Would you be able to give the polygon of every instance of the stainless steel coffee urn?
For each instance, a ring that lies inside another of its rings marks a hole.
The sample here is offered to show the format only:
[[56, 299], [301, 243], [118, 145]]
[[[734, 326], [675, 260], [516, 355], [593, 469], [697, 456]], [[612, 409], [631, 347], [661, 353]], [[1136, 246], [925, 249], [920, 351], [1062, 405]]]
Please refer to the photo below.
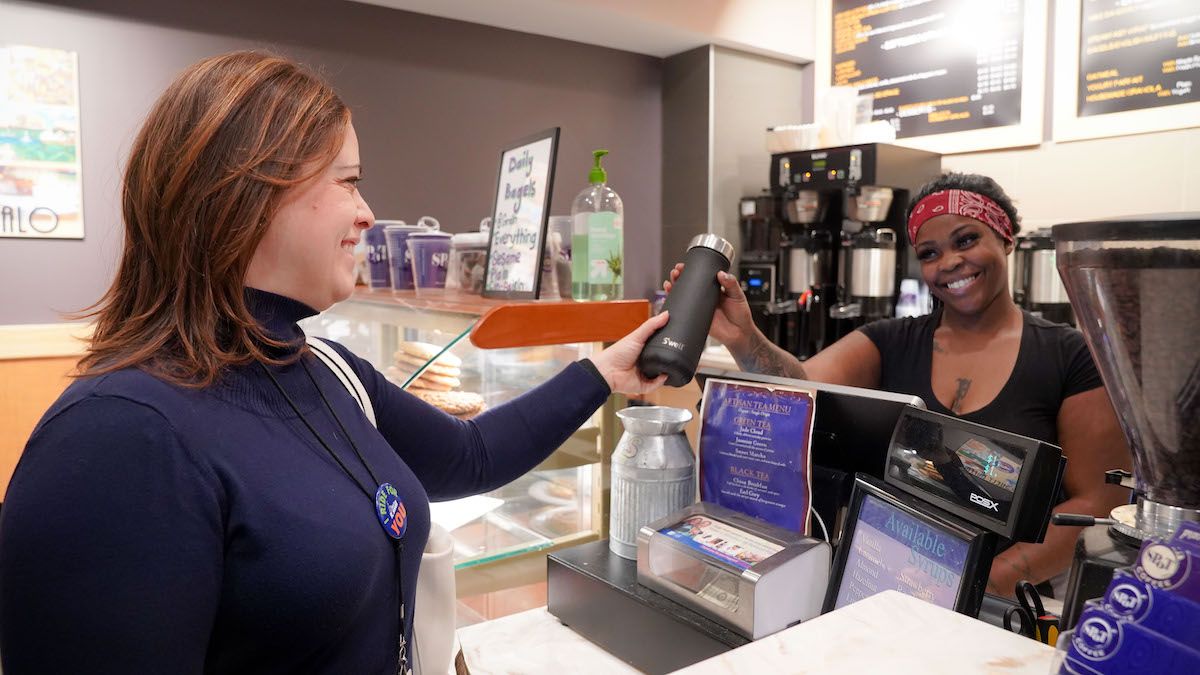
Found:
[[[827, 232], [807, 228], [803, 229], [796, 228], [797, 232], [792, 238], [788, 253], [788, 292], [797, 297], [813, 288], [832, 281], [833, 259], [833, 243]], [[784, 200], [786, 219], [789, 224], [807, 226], [817, 223], [824, 219], [827, 206], [826, 197], [817, 191], [801, 189], [788, 193]]]
[[643, 525], [664, 517], [696, 501], [696, 471], [695, 456], [684, 432], [684, 427], [692, 418], [692, 413], [686, 409], [656, 406], [632, 406], [617, 412], [625, 430], [613, 453], [611, 471], [611, 495], [609, 537], [609, 548], [615, 555], [636, 560], [638, 532]]
[[1055, 322], [1075, 325], [1075, 319], [1068, 296], [1057, 269], [1055, 244], [1049, 229], [1043, 229], [1018, 238], [1015, 247], [1013, 265], [1013, 297], [1017, 304], [1034, 314]]
[[846, 195], [845, 213], [846, 219], [843, 225], [842, 260], [840, 265], [842, 277], [840, 285], [844, 292], [843, 301], [834, 310], [841, 318], [867, 320], [892, 316], [896, 294], [897, 243], [895, 230], [876, 225], [886, 219], [894, 194], [892, 188], [876, 186], [859, 186], [855, 192]]

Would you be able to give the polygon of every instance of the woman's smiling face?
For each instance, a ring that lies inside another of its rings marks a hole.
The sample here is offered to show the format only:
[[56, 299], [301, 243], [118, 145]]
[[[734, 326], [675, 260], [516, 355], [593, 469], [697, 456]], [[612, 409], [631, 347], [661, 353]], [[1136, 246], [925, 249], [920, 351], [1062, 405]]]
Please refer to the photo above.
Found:
[[354, 246], [358, 243], [362, 232], [374, 223], [374, 216], [357, 188], [362, 175], [357, 137], [352, 124], [348, 124], [344, 133], [343, 145], [333, 162], [313, 178], [285, 193], [280, 207], [254, 254], [246, 279], [247, 285], [296, 299], [319, 311], [351, 296], [355, 283]]
[[977, 220], [964, 216], [946, 214], [930, 218], [920, 227], [914, 246], [921, 268], [922, 277], [933, 294], [949, 308], [960, 314], [971, 315], [981, 312], [1001, 293], [1008, 293], [1007, 255], [1013, 246], [1005, 242], [990, 228]]

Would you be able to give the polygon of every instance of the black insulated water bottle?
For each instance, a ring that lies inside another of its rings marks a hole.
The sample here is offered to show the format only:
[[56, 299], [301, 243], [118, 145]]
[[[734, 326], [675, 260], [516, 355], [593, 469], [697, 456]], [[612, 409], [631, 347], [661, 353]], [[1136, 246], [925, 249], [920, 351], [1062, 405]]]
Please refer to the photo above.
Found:
[[676, 387], [683, 386], [692, 380], [700, 358], [721, 292], [716, 276], [719, 271], [728, 271], [734, 253], [732, 244], [717, 235], [703, 234], [692, 239], [684, 259], [684, 269], [667, 297], [664, 308], [670, 315], [667, 324], [651, 336], [640, 354], [639, 367], [645, 377], [653, 379], [664, 373], [668, 376], [665, 384]]

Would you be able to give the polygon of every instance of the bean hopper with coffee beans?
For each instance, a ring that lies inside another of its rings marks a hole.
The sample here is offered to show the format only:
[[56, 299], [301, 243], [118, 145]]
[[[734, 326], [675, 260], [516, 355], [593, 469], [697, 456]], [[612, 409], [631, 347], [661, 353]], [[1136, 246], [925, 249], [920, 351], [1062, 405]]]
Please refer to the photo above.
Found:
[[1183, 521], [1200, 522], [1200, 213], [1142, 216], [1058, 225], [1053, 228], [1058, 267], [1079, 324], [1093, 355], [1132, 451], [1134, 474], [1109, 470], [1107, 480], [1131, 488], [1131, 503], [1114, 509], [1109, 520], [1057, 514], [1053, 522], [1060, 525], [1089, 525], [1078, 538], [1065, 602], [1064, 627], [1074, 626], [1085, 600], [1102, 596], [1116, 568], [1132, 564], [1144, 538], [1169, 538]]

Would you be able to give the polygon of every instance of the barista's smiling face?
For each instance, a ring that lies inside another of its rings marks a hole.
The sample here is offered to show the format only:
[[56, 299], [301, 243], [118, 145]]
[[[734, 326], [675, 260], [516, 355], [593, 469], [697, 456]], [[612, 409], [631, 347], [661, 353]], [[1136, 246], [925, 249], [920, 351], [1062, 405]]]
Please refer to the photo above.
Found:
[[1012, 249], [1012, 245], [1003, 241], [998, 234], [982, 223], [969, 217], [948, 214], [930, 218], [920, 227], [914, 247], [921, 266], [922, 277], [934, 295], [945, 304], [947, 308], [960, 314], [973, 315], [982, 312], [1002, 293], [1008, 293], [1007, 255]]

